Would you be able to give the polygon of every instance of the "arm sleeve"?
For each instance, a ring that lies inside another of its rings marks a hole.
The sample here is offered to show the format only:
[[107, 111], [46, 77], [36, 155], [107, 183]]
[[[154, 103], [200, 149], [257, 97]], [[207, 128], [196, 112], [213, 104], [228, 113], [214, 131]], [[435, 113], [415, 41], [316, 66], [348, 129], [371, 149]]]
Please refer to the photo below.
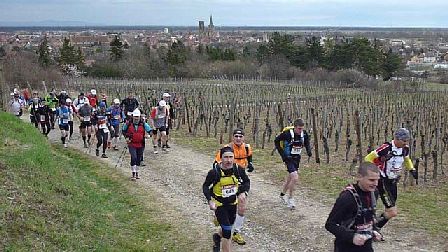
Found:
[[122, 129], [122, 133], [125, 134], [126, 133], [128, 129], [128, 125], [127, 124], [123, 124]]
[[252, 146], [249, 145], [248, 147], [247, 160], [248, 162], [252, 162], [253, 151]]
[[249, 192], [250, 188], [250, 180], [244, 169], [243, 169], [240, 167], [238, 167], [238, 170], [240, 178], [242, 181], [238, 188], [238, 193], [236, 194], [240, 194], [244, 192]]
[[374, 160], [379, 157], [375, 150], [373, 151], [371, 151], [366, 157], [365, 155], [364, 161], [372, 163], [374, 163]]
[[407, 157], [404, 157], [404, 165], [406, 169], [410, 171], [410, 170], [414, 170], [414, 166], [412, 161], [410, 157], [409, 156], [405, 156]]
[[149, 124], [145, 122], [144, 125], [145, 131], [148, 133], [150, 133], [152, 129]]
[[325, 224], [325, 228], [336, 237], [337, 240], [348, 242], [352, 242], [355, 233], [354, 230], [349, 229], [341, 225], [342, 222], [348, 219], [354, 215], [356, 215], [357, 207], [352, 195], [351, 196], [350, 192], [344, 191], [339, 197], [333, 207]]
[[202, 187], [203, 187], [203, 193], [208, 202], [209, 201], [211, 200], [211, 186], [213, 183], [214, 179], [216, 176], [214, 169], [213, 169], [208, 172], [208, 173]]
[[[277, 136], [276, 137], [274, 141], [275, 146], [280, 155], [283, 156], [283, 154], [280, 146], [280, 142], [283, 141], [287, 140], [286, 137], [286, 136], [285, 132], [283, 132]], [[288, 134], [289, 136], [289, 131]]]
[[304, 142], [305, 148], [308, 156], [311, 156], [312, 154], [310, 143], [310, 141], [309, 134], [306, 132], [305, 131]]

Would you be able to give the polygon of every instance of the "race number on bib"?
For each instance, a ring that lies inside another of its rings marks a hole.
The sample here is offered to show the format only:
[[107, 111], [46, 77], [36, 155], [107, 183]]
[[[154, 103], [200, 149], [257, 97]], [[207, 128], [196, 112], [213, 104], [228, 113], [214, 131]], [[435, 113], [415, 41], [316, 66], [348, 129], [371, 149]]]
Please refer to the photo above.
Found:
[[40, 115], [40, 121], [43, 122], [45, 121], [45, 115]]
[[293, 147], [291, 150], [291, 154], [294, 155], [300, 155], [302, 150], [302, 148], [300, 147]]
[[237, 191], [237, 189], [236, 185], [228, 185], [226, 186], [222, 186], [222, 197], [225, 198], [235, 195], [236, 195]]
[[83, 116], [83, 121], [86, 122], [90, 122], [91, 119], [90, 116], [85, 116], [84, 118]]
[[127, 112], [128, 117], [129, 116], [132, 116], [133, 112]]
[[67, 119], [62, 119], [62, 123], [64, 124], [68, 124], [69, 120]]
[[119, 115], [115, 115], [113, 118], [116, 120], [119, 120], [120, 118], [120, 116]]
[[396, 168], [398, 167], [392, 167], [388, 169], [386, 173], [388, 178], [391, 179], [395, 179], [400, 176], [402, 168], [400, 167]]

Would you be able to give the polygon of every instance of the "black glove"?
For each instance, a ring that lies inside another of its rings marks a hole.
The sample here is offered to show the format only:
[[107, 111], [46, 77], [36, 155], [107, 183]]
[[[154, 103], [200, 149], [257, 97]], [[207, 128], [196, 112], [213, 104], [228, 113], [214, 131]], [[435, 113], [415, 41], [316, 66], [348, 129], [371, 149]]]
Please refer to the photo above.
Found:
[[414, 170], [410, 170], [410, 172], [413, 177], [413, 178], [417, 180], [418, 178], [418, 173], [416, 169], [412, 169]]
[[253, 172], [254, 170], [254, 168], [252, 162], [249, 162], [247, 167], [247, 171], [249, 172]]
[[312, 157], [312, 153], [310, 152], [311, 153], [307, 153], [308, 157], [311, 158]]

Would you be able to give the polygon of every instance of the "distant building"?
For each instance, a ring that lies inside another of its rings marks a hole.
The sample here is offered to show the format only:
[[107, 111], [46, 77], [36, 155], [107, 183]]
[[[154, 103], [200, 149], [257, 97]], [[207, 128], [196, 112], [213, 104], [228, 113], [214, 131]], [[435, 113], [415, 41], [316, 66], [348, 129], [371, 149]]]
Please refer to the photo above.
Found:
[[400, 47], [405, 45], [407, 43], [403, 40], [397, 39], [392, 39], [390, 42], [391, 46], [396, 47]]
[[204, 21], [199, 21], [199, 33], [205, 33], [205, 26]]
[[164, 28], [163, 31], [166, 35], [167, 34], [169, 33], [169, 28]]
[[208, 26], [208, 30], [207, 32], [209, 37], [210, 37], [214, 36], [214, 26], [213, 22], [212, 15], [210, 15], [210, 22]]
[[448, 69], [448, 64], [440, 63], [441, 64], [436, 64], [434, 65], [434, 69]]

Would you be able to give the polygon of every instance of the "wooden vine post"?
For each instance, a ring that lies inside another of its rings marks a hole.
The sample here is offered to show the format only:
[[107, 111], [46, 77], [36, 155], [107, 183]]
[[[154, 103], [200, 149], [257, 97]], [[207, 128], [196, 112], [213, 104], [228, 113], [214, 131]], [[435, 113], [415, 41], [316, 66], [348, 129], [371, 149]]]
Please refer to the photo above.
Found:
[[318, 131], [316, 123], [316, 113], [314, 108], [311, 108], [312, 119], [312, 123], [314, 139], [314, 145], [315, 157], [316, 163], [320, 164], [319, 150], [318, 145]]
[[362, 143], [361, 136], [362, 138], [361, 126], [361, 122], [360, 115], [358, 110], [356, 110], [355, 113], [355, 129], [357, 136], [357, 143], [356, 147], [357, 151], [357, 155], [358, 163], [361, 164], [362, 162], [363, 157], [362, 156]]

